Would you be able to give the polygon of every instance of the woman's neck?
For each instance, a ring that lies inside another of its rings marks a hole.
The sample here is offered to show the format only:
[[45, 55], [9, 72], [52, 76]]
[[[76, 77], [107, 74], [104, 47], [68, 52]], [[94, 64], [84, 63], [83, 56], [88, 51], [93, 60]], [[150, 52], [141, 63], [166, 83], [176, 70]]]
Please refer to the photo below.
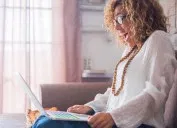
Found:
[[134, 42], [129, 42], [128, 45], [131, 49], [132, 48], [137, 44]]
[[141, 48], [142, 44], [143, 43], [138, 42], [140, 43], [131, 42], [127, 44], [129, 45], [128, 46], [131, 48], [133, 48], [136, 44], [138, 48]]

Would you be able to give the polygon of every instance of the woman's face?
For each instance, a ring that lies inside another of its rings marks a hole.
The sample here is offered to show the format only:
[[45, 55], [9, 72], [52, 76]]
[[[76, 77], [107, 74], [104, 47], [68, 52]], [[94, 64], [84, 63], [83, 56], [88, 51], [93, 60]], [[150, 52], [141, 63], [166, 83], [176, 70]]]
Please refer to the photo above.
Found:
[[127, 43], [131, 46], [133, 42], [133, 39], [131, 39], [131, 34], [132, 36], [130, 29], [131, 24], [128, 18], [127, 19], [127, 14], [126, 12], [121, 5], [119, 5], [115, 8], [114, 15], [114, 25], [117, 33], [121, 40], [122, 40], [126, 43]]

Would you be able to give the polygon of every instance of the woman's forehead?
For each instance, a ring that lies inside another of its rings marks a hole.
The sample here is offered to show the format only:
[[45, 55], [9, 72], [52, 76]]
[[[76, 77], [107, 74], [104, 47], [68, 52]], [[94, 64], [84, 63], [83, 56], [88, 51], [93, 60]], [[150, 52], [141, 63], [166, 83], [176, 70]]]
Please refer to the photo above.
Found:
[[124, 14], [126, 12], [124, 8], [120, 5], [119, 5], [115, 8], [114, 13], [114, 17], [118, 16], [120, 14]]

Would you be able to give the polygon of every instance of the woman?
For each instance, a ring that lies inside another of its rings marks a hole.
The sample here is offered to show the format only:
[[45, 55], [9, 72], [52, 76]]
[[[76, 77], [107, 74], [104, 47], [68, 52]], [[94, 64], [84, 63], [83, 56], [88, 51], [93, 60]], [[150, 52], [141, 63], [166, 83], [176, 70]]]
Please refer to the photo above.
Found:
[[33, 128], [46, 128], [50, 127], [55, 128], [60, 127], [75, 128], [85, 128], [89, 127], [96, 128], [109, 128], [113, 127], [128, 128], [165, 128], [165, 126], [163, 118], [165, 105], [167, 97], [172, 85], [175, 81], [174, 75], [176, 70], [177, 64], [173, 48], [169, 39], [169, 35], [165, 32], [167, 31], [166, 24], [166, 18], [163, 13], [162, 9], [157, 0], [109, 0], [105, 8], [104, 17], [106, 28], [114, 34], [116, 38], [118, 37], [126, 47], [121, 59], [116, 65], [113, 80], [112, 87], [107, 89], [107, 91], [103, 94], [98, 94], [94, 100], [84, 105], [76, 105], [68, 108], [68, 112], [72, 112], [85, 114], [91, 111], [96, 113], [88, 118], [88, 123], [74, 122], [51, 121], [45, 117], [39, 118], [34, 125]]

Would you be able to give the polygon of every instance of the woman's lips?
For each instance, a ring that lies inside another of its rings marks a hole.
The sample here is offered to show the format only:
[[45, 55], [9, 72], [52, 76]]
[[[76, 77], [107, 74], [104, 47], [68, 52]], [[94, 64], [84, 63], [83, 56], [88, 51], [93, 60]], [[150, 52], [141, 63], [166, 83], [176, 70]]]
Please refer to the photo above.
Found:
[[121, 34], [119, 35], [121, 39], [124, 39], [122, 40], [127, 41], [128, 37], [128, 33], [124, 33], [126, 34]]
[[127, 41], [128, 37], [128, 33], [127, 32], [124, 36], [124, 41]]

